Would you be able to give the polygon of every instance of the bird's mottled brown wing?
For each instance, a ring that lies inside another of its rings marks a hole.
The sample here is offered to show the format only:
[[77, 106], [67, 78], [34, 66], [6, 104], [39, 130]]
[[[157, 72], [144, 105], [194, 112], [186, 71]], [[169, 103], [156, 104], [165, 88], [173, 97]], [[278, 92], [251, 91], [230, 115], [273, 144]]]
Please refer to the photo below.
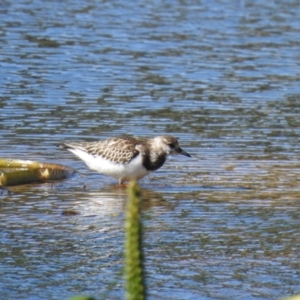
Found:
[[97, 142], [88, 142], [77, 144], [67, 144], [70, 146], [84, 151], [92, 155], [99, 156], [106, 159], [116, 163], [128, 163], [135, 157], [139, 154], [139, 150], [135, 148], [140, 144], [139, 140], [133, 137], [119, 137], [117, 138], [112, 138], [105, 140]]

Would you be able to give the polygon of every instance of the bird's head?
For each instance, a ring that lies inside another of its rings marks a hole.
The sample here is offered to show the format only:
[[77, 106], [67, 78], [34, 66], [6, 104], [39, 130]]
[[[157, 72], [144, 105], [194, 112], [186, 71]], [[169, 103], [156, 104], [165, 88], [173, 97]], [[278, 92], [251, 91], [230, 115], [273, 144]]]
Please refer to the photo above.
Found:
[[180, 147], [178, 142], [177, 138], [176, 138], [172, 136], [160, 136], [155, 138], [154, 138], [156, 142], [156, 146], [160, 148], [160, 150], [164, 152], [168, 155], [173, 155], [180, 154], [189, 157], [191, 157], [191, 155], [189, 154]]

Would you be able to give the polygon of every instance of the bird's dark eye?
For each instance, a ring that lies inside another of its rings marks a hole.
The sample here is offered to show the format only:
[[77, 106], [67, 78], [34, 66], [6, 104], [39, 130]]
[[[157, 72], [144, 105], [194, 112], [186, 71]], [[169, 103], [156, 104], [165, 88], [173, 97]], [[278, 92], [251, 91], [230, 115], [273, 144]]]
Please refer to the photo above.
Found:
[[171, 149], [172, 147], [172, 149], [175, 148], [175, 144], [174, 143], [170, 143], [169, 145]]

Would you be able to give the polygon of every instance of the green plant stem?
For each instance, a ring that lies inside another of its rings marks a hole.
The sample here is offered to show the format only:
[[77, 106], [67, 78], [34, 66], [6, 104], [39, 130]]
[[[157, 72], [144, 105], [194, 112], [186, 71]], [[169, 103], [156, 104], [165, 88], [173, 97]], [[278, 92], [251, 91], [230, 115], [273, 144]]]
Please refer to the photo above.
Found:
[[144, 280], [143, 252], [142, 243], [142, 232], [141, 209], [141, 192], [136, 182], [130, 182], [128, 189], [128, 200], [126, 212], [125, 229], [125, 277], [126, 299], [129, 300], [142, 300], [146, 299], [146, 288]]

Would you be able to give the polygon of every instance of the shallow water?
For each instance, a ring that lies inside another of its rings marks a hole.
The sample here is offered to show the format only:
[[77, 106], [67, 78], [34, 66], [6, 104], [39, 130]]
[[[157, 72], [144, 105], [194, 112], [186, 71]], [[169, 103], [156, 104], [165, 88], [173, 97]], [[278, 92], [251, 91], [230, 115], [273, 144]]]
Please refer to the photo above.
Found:
[[[121, 2], [61, 1], [20, 0], [0, 2], [0, 25], [0, 127], [1, 139], [0, 156], [65, 164], [78, 169], [78, 175], [62, 182], [11, 187], [12, 195], [0, 194], [0, 289], [2, 299], [64, 299], [77, 294], [90, 294], [103, 299], [123, 299], [123, 227], [126, 191], [115, 187], [115, 180], [90, 171], [70, 153], [57, 148], [55, 144], [63, 140], [93, 140], [126, 133], [137, 135], [152, 136], [168, 133], [179, 137], [181, 146], [193, 157], [173, 157], [161, 169], [140, 181], [144, 195], [145, 251], [149, 299], [275, 299], [300, 291], [300, 221], [299, 157], [300, 109], [300, 44], [299, 1], [261, 3], [257, 1], [230, 1], [202, 3], [198, 1], [150, 1], [133, 5]], [[77, 212], [75, 216], [64, 216], [65, 211]]]

